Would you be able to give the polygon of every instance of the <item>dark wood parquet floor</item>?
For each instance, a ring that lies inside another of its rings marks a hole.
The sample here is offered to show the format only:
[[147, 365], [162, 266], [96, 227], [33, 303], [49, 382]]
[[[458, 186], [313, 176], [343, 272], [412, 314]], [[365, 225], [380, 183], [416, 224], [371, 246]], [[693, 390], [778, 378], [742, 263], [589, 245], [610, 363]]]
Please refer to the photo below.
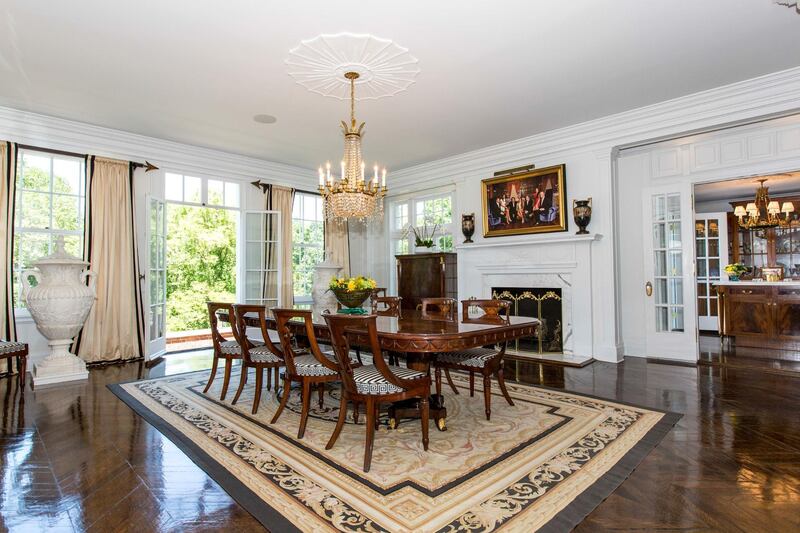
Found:
[[[682, 420], [626, 481], [577, 528], [581, 532], [612, 531], [800, 531], [800, 379], [796, 376], [712, 366], [688, 367], [649, 363], [642, 359], [628, 359], [620, 365], [597, 363], [578, 369], [508, 361], [508, 374], [521, 380], [684, 413]], [[0, 379], [0, 530], [21, 531], [240, 531], [261, 530], [260, 525], [166, 438], [143, 421], [106, 389], [105, 384], [202, 368], [209, 364], [207, 355], [170, 355], [165, 362], [149, 370], [137, 363], [93, 369], [89, 382], [26, 392], [23, 401], [14, 379]]]

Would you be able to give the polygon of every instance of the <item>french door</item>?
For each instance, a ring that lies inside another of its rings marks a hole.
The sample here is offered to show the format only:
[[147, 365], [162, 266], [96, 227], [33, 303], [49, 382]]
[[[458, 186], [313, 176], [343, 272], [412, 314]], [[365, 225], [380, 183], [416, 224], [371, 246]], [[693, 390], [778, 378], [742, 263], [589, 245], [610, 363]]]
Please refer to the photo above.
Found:
[[148, 200], [148, 218], [147, 229], [148, 261], [146, 301], [148, 332], [148, 349], [149, 359], [166, 352], [166, 210], [164, 200], [150, 196]]
[[245, 211], [244, 216], [244, 272], [243, 299], [245, 303], [263, 305], [268, 308], [286, 304], [280, 301], [280, 293], [279, 289], [282, 260], [282, 250], [280, 245], [281, 227], [282, 221], [279, 211]]
[[728, 262], [727, 213], [704, 213], [695, 215], [695, 241], [697, 304], [698, 324], [699, 330], [718, 331], [718, 300], [714, 283], [727, 278], [723, 271]]
[[691, 185], [679, 184], [667, 187], [656, 187], [645, 189], [643, 196], [644, 250], [645, 285], [642, 296], [645, 300], [646, 331], [646, 350], [649, 357], [696, 361], [698, 353], [694, 280], [694, 229]]

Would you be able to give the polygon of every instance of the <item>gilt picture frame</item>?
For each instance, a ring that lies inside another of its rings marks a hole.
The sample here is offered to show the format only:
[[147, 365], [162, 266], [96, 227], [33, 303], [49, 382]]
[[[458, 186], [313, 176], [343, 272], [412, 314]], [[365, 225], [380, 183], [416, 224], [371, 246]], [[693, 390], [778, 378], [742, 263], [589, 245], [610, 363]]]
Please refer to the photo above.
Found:
[[518, 174], [485, 179], [481, 182], [482, 196], [483, 236], [487, 237], [558, 232], [567, 231], [565, 165], [561, 164]]

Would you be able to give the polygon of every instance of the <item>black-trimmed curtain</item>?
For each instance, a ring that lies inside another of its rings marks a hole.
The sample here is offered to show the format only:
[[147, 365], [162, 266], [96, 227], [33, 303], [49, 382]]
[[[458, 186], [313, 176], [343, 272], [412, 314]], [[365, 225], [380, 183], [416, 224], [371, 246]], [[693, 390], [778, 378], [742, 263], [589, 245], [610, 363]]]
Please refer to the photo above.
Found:
[[91, 156], [87, 162], [87, 177], [88, 216], [86, 222], [86, 250], [91, 269], [97, 274], [97, 299], [89, 314], [79, 340], [78, 355], [89, 363], [135, 359], [143, 356], [143, 312], [138, 273], [133, 196], [133, 170], [130, 162]]
[[[279, 234], [279, 229], [272, 216], [265, 216], [265, 233], [267, 242], [264, 257], [264, 266], [265, 274], [262, 286], [262, 298], [268, 301], [278, 299], [282, 307], [292, 307], [294, 302], [293, 297], [292, 238], [292, 212], [295, 193], [295, 189], [269, 184], [264, 191], [266, 211], [279, 211], [281, 221]], [[280, 280], [274, 270], [278, 269], [280, 256]], [[277, 242], [282, 253], [278, 254]]]
[[[0, 230], [0, 241], [5, 257], [2, 263], [2, 288], [0, 294], [4, 307], [0, 313], [0, 336], [2, 340], [17, 341], [14, 312], [13, 275], [14, 221], [17, 145], [3, 140], [0, 144], [0, 216], [3, 226]], [[12, 358], [7, 358], [7, 371], [13, 372]]]

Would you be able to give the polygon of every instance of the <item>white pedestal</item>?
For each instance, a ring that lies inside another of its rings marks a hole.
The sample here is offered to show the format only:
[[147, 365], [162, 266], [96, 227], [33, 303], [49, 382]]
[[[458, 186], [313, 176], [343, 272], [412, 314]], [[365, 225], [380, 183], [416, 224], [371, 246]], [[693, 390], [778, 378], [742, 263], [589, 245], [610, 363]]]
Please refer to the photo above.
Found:
[[88, 379], [88, 372], [84, 361], [75, 355], [69, 352], [68, 348], [72, 342], [72, 339], [56, 340], [48, 342], [51, 348], [51, 354], [41, 362], [34, 365], [32, 374], [34, 386], [44, 385], [63, 382]]

